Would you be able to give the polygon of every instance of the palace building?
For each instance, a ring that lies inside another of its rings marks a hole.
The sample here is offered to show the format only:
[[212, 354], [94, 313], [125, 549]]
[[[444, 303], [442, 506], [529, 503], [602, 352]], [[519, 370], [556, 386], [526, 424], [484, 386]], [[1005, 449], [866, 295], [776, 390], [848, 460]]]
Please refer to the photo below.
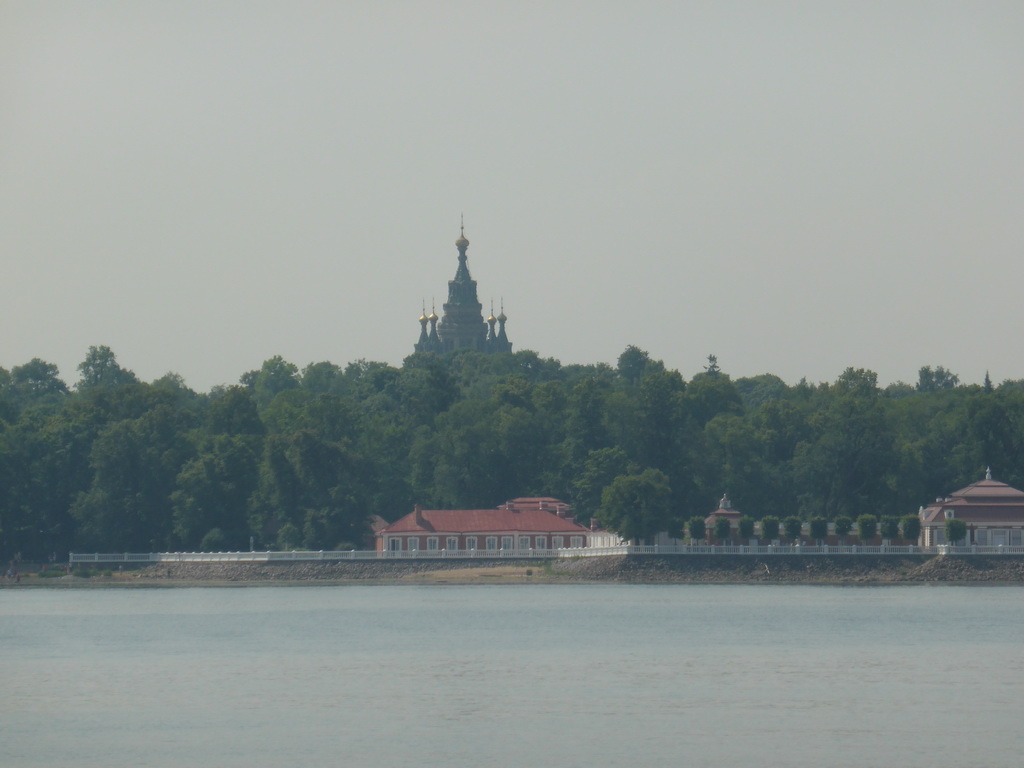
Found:
[[443, 316], [439, 319], [432, 308], [430, 315], [426, 315], [425, 308], [419, 319], [421, 327], [419, 339], [413, 348], [417, 352], [434, 352], [440, 354], [466, 348], [489, 354], [510, 354], [513, 346], [507, 337], [505, 327], [507, 319], [502, 308], [497, 318], [493, 314], [493, 308], [485, 323], [482, 313], [482, 306], [477, 295], [477, 284], [469, 273], [467, 251], [469, 242], [464, 233], [464, 227], [460, 227], [460, 236], [455, 242], [458, 252], [458, 266], [454, 278], [448, 282], [448, 297], [443, 307]]
[[381, 552], [468, 552], [476, 551], [497, 553], [502, 551], [525, 553], [529, 551], [587, 547], [593, 531], [575, 521], [570, 505], [558, 499], [547, 497], [520, 497], [493, 509], [426, 510], [416, 505], [413, 511], [376, 532], [376, 551]]

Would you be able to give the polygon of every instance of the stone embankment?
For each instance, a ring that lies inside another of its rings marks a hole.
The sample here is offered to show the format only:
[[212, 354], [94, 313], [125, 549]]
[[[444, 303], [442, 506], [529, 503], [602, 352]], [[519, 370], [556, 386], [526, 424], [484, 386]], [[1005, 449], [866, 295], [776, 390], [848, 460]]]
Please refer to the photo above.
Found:
[[[1024, 558], [972, 556], [778, 556], [767, 558], [719, 555], [680, 557], [640, 556], [578, 559], [564, 568], [582, 580], [630, 583], [738, 583], [867, 584], [926, 583], [1005, 583], [1024, 584]], [[563, 562], [556, 562], [555, 572], [563, 570]]]
[[327, 562], [253, 563], [180, 563], [156, 565], [123, 574], [119, 578], [137, 583], [371, 583], [523, 583], [525, 577], [534, 582], [559, 583], [622, 583], [655, 584], [671, 583], [744, 584], [756, 583], [829, 584], [974, 583], [1024, 584], [1024, 558], [1009, 556], [779, 556], [768, 558], [749, 556], [710, 555], [706, 556], [605, 556], [547, 561], [527, 560], [398, 560]]

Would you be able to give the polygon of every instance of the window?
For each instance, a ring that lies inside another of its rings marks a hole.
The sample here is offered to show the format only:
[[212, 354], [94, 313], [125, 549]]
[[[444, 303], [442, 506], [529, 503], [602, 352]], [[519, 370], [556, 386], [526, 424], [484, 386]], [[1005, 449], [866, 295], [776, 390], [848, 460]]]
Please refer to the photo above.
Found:
[[502, 549], [509, 550], [513, 549], [514, 543], [514, 536], [502, 536]]
[[537, 549], [547, 549], [547, 536], [537, 536], [535, 545]]
[[497, 537], [493, 536], [488, 536], [486, 539], [486, 550], [497, 550]]
[[980, 529], [975, 532], [975, 543], [979, 545], [986, 546], [989, 542], [989, 533], [987, 529]]
[[1018, 529], [1011, 529], [1009, 532], [1009, 544], [1012, 546], [1022, 546], [1022, 530]]
[[427, 550], [434, 551], [438, 550], [438, 541], [439, 541], [437, 537], [428, 537], [427, 542]]
[[471, 536], [466, 538], [466, 549], [471, 550], [475, 550], [477, 547], [477, 537]]
[[519, 536], [519, 550], [526, 550], [530, 549], [530, 536]]
[[401, 551], [401, 539], [397, 538], [390, 538], [389, 541], [389, 547], [391, 551]]
[[572, 536], [570, 540], [570, 546], [573, 548], [579, 548], [583, 547], [583, 536]]
[[458, 541], [458, 537], [452, 536], [447, 537], [446, 546], [447, 549], [457, 551], [459, 548]]
[[559, 549], [564, 547], [564, 540], [562, 536], [552, 536], [552, 547], [555, 549]]
[[419, 548], [419, 537], [409, 537], [407, 540], [407, 549], [410, 551], [417, 551]]

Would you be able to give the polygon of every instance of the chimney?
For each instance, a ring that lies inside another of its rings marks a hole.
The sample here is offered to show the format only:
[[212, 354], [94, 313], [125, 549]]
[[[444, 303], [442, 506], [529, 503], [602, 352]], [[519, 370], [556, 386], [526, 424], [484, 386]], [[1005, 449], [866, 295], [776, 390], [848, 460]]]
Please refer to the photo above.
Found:
[[416, 504], [413, 511], [414, 513], [414, 521], [416, 525], [420, 527], [424, 527], [424, 519], [422, 513], [422, 509], [420, 505]]

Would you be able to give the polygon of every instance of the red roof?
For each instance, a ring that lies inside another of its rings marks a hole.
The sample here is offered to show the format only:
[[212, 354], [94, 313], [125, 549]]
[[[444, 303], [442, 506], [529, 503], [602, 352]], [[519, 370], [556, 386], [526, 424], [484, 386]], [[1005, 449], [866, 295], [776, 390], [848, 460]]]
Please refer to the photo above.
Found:
[[1013, 503], [1024, 504], [1024, 491], [1016, 489], [1004, 483], [990, 479], [985, 479], [967, 486], [953, 493], [952, 498], [957, 499], [961, 498], [976, 503]]
[[[578, 533], [589, 533], [588, 529], [577, 523], [570, 517], [562, 517], [556, 514], [556, 508], [569, 511], [569, 505], [556, 499], [545, 498], [541, 499], [516, 499], [496, 509], [440, 510], [415, 510], [378, 532], [385, 534], [426, 532], [447, 534], [501, 532]], [[546, 502], [546, 509], [532, 502]]]

